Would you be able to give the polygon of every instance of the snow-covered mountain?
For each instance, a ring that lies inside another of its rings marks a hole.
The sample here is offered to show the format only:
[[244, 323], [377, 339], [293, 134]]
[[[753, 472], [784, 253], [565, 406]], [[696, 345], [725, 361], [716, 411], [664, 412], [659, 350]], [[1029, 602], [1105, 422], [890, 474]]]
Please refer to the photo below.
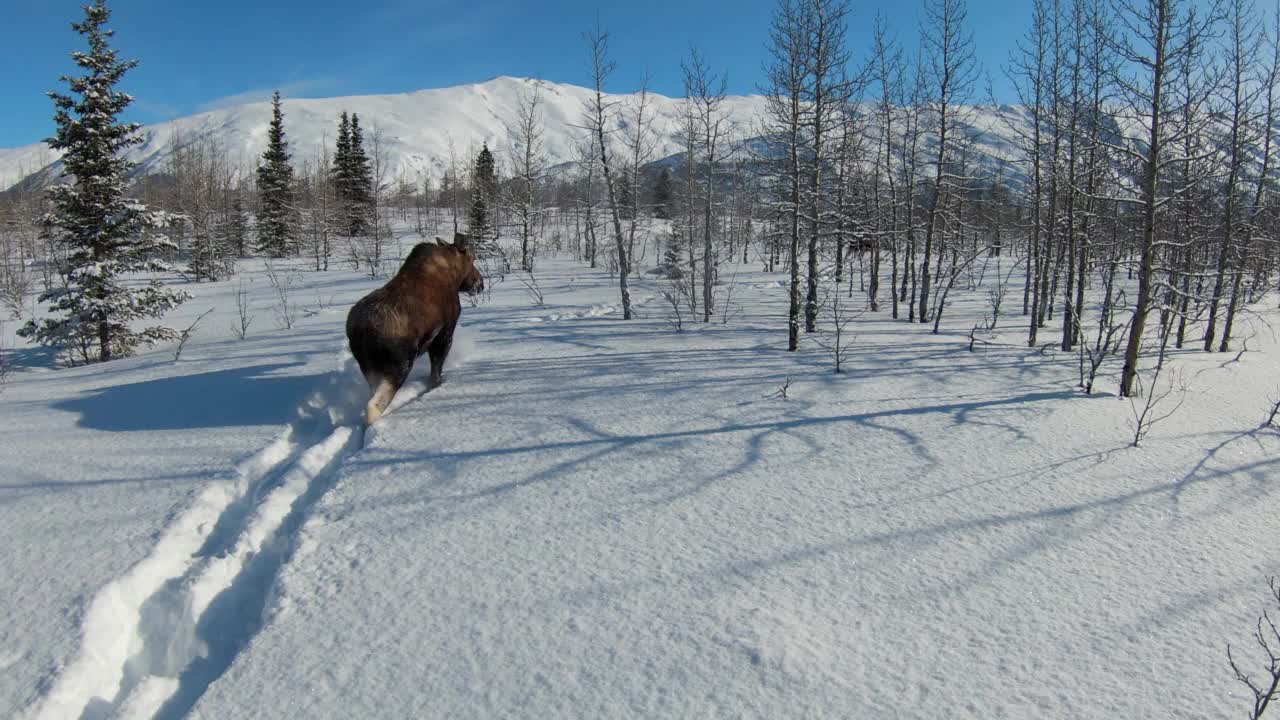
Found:
[[[504, 76], [480, 83], [399, 94], [284, 100], [286, 129], [295, 165], [315, 161], [322, 148], [333, 144], [341, 111], [358, 112], [367, 138], [377, 129], [389, 160], [388, 180], [420, 181], [425, 176], [439, 176], [449, 162], [451, 145], [462, 162], [485, 142], [503, 159], [522, 96], [539, 84], [545, 123], [544, 148], [549, 165], [573, 162], [577, 156], [575, 145], [584, 139], [583, 116], [594, 91], [580, 86]], [[159, 171], [176, 137], [186, 142], [214, 139], [234, 164], [251, 169], [264, 149], [271, 105], [261, 102], [215, 110], [142, 128], [143, 143], [130, 150], [130, 158], [143, 173]], [[1011, 158], [1014, 152], [1011, 127], [1025, 122], [1019, 107], [974, 107], [969, 127], [962, 128], [975, 142], [981, 154], [994, 158]], [[47, 177], [57, 172], [58, 155], [42, 143], [0, 151], [0, 191], [38, 172]], [[654, 159], [668, 158], [681, 152], [679, 133], [683, 100], [651, 93], [656, 143]], [[729, 136], [738, 142], [757, 138], [766, 101], [763, 95], [727, 96], [724, 107], [730, 119]], [[635, 94], [613, 94], [607, 98], [611, 104], [635, 102]], [[627, 121], [625, 112], [618, 117], [620, 126]]]

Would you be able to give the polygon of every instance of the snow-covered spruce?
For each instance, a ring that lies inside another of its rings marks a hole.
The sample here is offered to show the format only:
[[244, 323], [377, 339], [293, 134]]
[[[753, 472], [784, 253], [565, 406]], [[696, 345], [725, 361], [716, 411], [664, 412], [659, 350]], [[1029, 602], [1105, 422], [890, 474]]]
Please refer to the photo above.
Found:
[[60, 268], [61, 284], [42, 294], [40, 300], [49, 303], [53, 316], [27, 322], [19, 334], [63, 350], [73, 362], [105, 361], [132, 354], [139, 345], [175, 338], [174, 330], [159, 325], [135, 330], [133, 320], [159, 318], [185, 299], [186, 294], [168, 289], [154, 278], [140, 288], [127, 286], [123, 276], [137, 272], [160, 273], [169, 269], [162, 258], [175, 248], [160, 230], [170, 218], [166, 213], [151, 210], [127, 195], [132, 164], [122, 156], [124, 150], [141, 142], [137, 124], [118, 122], [118, 117], [133, 99], [114, 88], [137, 61], [121, 60], [107, 42], [112, 32], [105, 27], [111, 13], [102, 0], [85, 7], [85, 19], [72, 27], [87, 39], [90, 51], [73, 53], [74, 61], [86, 74], [64, 77], [71, 94], [49, 92], [55, 103], [57, 130], [49, 146], [64, 153], [65, 170], [75, 182], [53, 186], [48, 192], [52, 208], [44, 223], [67, 250]]

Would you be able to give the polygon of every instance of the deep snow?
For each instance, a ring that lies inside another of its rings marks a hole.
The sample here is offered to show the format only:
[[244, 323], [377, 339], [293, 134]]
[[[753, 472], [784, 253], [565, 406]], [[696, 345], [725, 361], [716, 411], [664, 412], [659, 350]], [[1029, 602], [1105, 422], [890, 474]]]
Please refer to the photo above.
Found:
[[[1278, 384], [1274, 310], [1248, 319], [1249, 351], [1242, 356], [1181, 352], [1174, 360], [1188, 386], [1184, 407], [1133, 450], [1128, 402], [1074, 391], [1075, 358], [1022, 347], [1022, 317], [1006, 314], [994, 344], [968, 353], [966, 333], [983, 308], [983, 291], [955, 293], [940, 336], [877, 313], [860, 316], [846, 374], [834, 375], [821, 348], [785, 353], [785, 287], [751, 265], [735, 276], [735, 319], [673, 333], [651, 275], [634, 283], [639, 319], [621, 322], [612, 279], [567, 259], [543, 260], [537, 275], [548, 305], [537, 307], [514, 276], [495, 284], [490, 300], [466, 310], [446, 385], [427, 394], [420, 380], [401, 392], [389, 416], [365, 434], [356, 419], [365, 391], [342, 345], [344, 309], [375, 283], [351, 272], [301, 273], [295, 329], [274, 328], [266, 283], [251, 263], [244, 275], [255, 304], [255, 324], [244, 342], [230, 336], [236, 282], [196, 286], [174, 326], [217, 306], [177, 363], [166, 348], [104, 366], [46, 371], [39, 352], [19, 350], [24, 367], [0, 396], [0, 541], [7, 550], [0, 560], [0, 715], [42, 717], [939, 717], [1243, 717], [1244, 699], [1224, 660], [1227, 641], [1243, 650], [1274, 573], [1280, 433], [1259, 426]], [[787, 400], [773, 395], [790, 378]]]

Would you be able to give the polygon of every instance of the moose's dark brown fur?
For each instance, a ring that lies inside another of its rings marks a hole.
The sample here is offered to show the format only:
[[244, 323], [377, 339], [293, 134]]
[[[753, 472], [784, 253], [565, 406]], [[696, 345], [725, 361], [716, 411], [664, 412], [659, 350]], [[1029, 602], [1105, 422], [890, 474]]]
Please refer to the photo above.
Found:
[[351, 351], [373, 393], [366, 409], [366, 420], [370, 425], [383, 414], [396, 392], [406, 381], [416, 359], [425, 353], [429, 355], [431, 365], [430, 388], [437, 387], [443, 380], [443, 368], [461, 311], [460, 291], [475, 292], [483, 289], [483, 279], [476, 267], [467, 236], [455, 233], [454, 244], [420, 243], [414, 247], [394, 278], [356, 303], [348, 314], [346, 329]]
[[867, 237], [856, 237], [846, 242], [849, 254], [856, 255], [873, 252], [878, 242], [876, 239]]

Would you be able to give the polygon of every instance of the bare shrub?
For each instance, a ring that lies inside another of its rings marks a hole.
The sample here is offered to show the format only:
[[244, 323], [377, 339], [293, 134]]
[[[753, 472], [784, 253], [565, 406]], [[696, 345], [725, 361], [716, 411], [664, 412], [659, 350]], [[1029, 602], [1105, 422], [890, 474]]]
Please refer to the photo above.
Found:
[[248, 295], [243, 277], [241, 278], [236, 293], [236, 304], [237, 314], [232, 323], [232, 329], [240, 340], [245, 340], [248, 330], [253, 320], [253, 316], [249, 312]]
[[0, 266], [0, 305], [7, 309], [12, 319], [19, 320], [23, 318], [26, 297], [34, 290], [36, 279], [34, 272], [22, 261], [18, 261]]
[[4, 322], [0, 322], [0, 393], [2, 393], [6, 385], [12, 370], [12, 365], [10, 357], [11, 350], [6, 346]]
[[1085, 389], [1086, 394], [1091, 394], [1098, 373], [1105, 361], [1116, 353], [1125, 339], [1125, 331], [1130, 323], [1127, 319], [1122, 321], [1116, 319], [1116, 308], [1125, 306], [1125, 294], [1123, 289], [1116, 289], [1116, 276], [1119, 263], [1113, 260], [1109, 265], [1104, 275], [1103, 290], [1103, 301], [1098, 319], [1097, 328], [1093, 341], [1080, 343], [1080, 383]]
[[1150, 379], [1150, 387], [1146, 388], [1141, 387], [1141, 374], [1135, 376], [1138, 385], [1137, 392], [1129, 395], [1133, 416], [1132, 427], [1134, 432], [1132, 442], [1132, 447], [1138, 447], [1156, 424], [1170, 417], [1178, 411], [1185, 400], [1187, 387], [1179, 372], [1162, 385], [1161, 380], [1166, 374], [1166, 352], [1168, 335], [1161, 342], [1156, 364]]
[[[1264, 676], [1261, 680], [1256, 680], [1238, 665], [1228, 644], [1227, 653], [1230, 666], [1237, 680], [1248, 687], [1253, 696], [1253, 706], [1249, 715], [1250, 720], [1258, 720], [1268, 708], [1271, 701], [1280, 696], [1280, 630], [1268, 611], [1264, 610], [1257, 622], [1253, 637], [1265, 656]], [[1275, 577], [1269, 579], [1270, 595], [1280, 609], [1280, 588]]]
[[[521, 282], [527, 294], [536, 306], [541, 307], [545, 305], [545, 301], [543, 292], [539, 285], [531, 267], [520, 276]], [[532, 267], [533, 257], [529, 255], [529, 262]]]
[[788, 399], [789, 389], [792, 383], [792, 376], [787, 376], [782, 384], [777, 391], [769, 395], [763, 396], [763, 399], [779, 399], [786, 400]]
[[668, 322], [676, 332], [683, 332], [684, 309], [689, 301], [690, 286], [679, 278], [672, 278], [661, 291], [661, 296], [670, 309], [667, 315]]
[[193, 334], [200, 321], [213, 312], [215, 308], [211, 308], [199, 316], [186, 328], [180, 331], [178, 339], [179, 341], [174, 354], [174, 363], [179, 361], [188, 341]]
[[275, 300], [273, 307], [277, 324], [282, 329], [292, 329], [296, 321], [298, 306], [291, 296], [298, 279], [295, 273], [281, 273], [270, 261], [265, 264], [267, 278], [274, 292]]
[[725, 290], [719, 304], [719, 309], [721, 324], [726, 324], [738, 316], [740, 309], [739, 304], [733, 300], [738, 284], [737, 280], [739, 272], [735, 269], [734, 273], [730, 277], [728, 283], [719, 283], [717, 284]]
[[841, 300], [842, 281], [836, 280], [834, 289], [827, 293], [827, 301], [823, 304], [831, 321], [831, 329], [811, 335], [814, 342], [827, 351], [834, 364], [834, 372], [839, 373], [843, 372], [844, 360], [852, 348], [853, 335], [849, 332], [848, 327], [851, 322], [862, 314], [862, 311], [850, 311]]

